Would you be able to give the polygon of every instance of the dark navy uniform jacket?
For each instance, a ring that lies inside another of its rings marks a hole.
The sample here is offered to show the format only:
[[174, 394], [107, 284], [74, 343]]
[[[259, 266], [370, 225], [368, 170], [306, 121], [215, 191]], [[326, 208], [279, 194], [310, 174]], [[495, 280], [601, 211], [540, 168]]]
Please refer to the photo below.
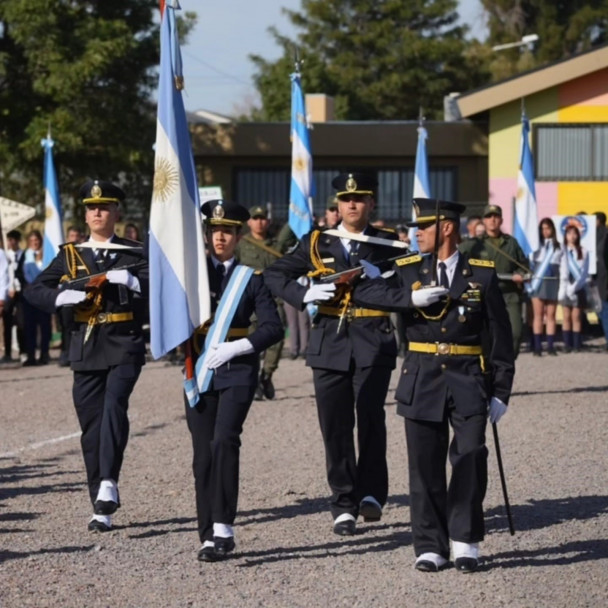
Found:
[[[86, 343], [84, 341], [87, 323], [74, 323], [71, 333], [69, 356], [71, 367], [74, 371], [89, 371], [106, 369], [112, 366], [123, 364], [136, 364], [143, 365], [145, 361], [145, 343], [142, 325], [145, 321], [146, 307], [148, 296], [148, 267], [144, 267], [128, 269], [130, 273], [139, 278], [141, 293], [137, 293], [123, 286], [107, 283], [102, 286], [103, 296], [100, 312], [107, 313], [118, 313], [133, 312], [133, 320], [95, 325]], [[67, 246], [63, 244], [58, 255], [27, 289], [24, 295], [31, 304], [49, 313], [56, 312], [55, 301], [60, 291], [60, 280], [69, 273]], [[108, 250], [104, 263], [97, 263], [93, 249], [87, 248], [75, 248], [84, 263], [85, 267], [78, 263], [76, 274], [77, 278], [141, 262], [143, 256], [128, 250]], [[143, 247], [141, 243], [114, 236], [112, 242], [116, 244]], [[76, 286], [67, 288], [85, 291], [85, 287], [83, 282]]]
[[[231, 323], [230, 328], [246, 329], [250, 327], [252, 313], [256, 314], [258, 320], [256, 330], [245, 336], [240, 336], [233, 338], [247, 337], [256, 351], [252, 354], [236, 357], [215, 370], [212, 387], [216, 390], [224, 389], [230, 386], [246, 386], [257, 385], [259, 366], [259, 353], [283, 338], [284, 328], [278, 315], [276, 305], [272, 296], [265, 284], [261, 274], [254, 274], [250, 279], [241, 298]], [[220, 280], [211, 260], [208, 257], [208, 272], [211, 296], [211, 309], [215, 314], [220, 298]], [[204, 349], [204, 335], [196, 337], [198, 350]], [[233, 262], [227, 275], [228, 280], [237, 265]]]
[[495, 396], [507, 404], [509, 399], [514, 373], [514, 358], [510, 323], [494, 269], [489, 262], [481, 262], [487, 266], [476, 265], [460, 254], [449, 294], [450, 302], [442, 301], [420, 310], [413, 308], [411, 302], [412, 286], [418, 282], [427, 286], [431, 280], [431, 256], [417, 256], [404, 260], [402, 265], [395, 267], [396, 274], [388, 282], [382, 279], [364, 280], [355, 288], [354, 297], [358, 305], [398, 311], [403, 315], [408, 342], [439, 343], [475, 346], [484, 344], [484, 362], [479, 355], [439, 355], [407, 351], [396, 391], [399, 414], [415, 420], [442, 421], [449, 391], [457, 411], [464, 416], [485, 413], [491, 396]]
[[[313, 320], [310, 332], [306, 360], [308, 366], [338, 371], [348, 371], [353, 357], [358, 368], [377, 366], [395, 368], [397, 350], [393, 327], [389, 317], [370, 317], [356, 318], [349, 322], [344, 321], [338, 333], [339, 317], [317, 314]], [[305, 306], [302, 301], [308, 288], [299, 284], [296, 279], [316, 269], [311, 260], [311, 233], [304, 236], [295, 251], [274, 262], [264, 273], [266, 283], [274, 295], [283, 299], [296, 308], [302, 310]], [[339, 237], [322, 233], [319, 239], [319, 253], [324, 265], [338, 272], [349, 269], [350, 265], [344, 248]], [[374, 263], [399, 255], [398, 249], [359, 242], [358, 257]], [[396, 241], [395, 234], [368, 226], [364, 234]]]

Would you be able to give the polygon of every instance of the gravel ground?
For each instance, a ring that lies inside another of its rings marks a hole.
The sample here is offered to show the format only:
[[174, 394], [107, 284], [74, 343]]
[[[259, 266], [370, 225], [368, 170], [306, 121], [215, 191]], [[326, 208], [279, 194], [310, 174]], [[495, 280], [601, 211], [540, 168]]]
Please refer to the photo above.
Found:
[[537, 358], [525, 353], [519, 356], [512, 405], [499, 427], [516, 532], [513, 538], [508, 533], [491, 437], [490, 482], [486, 501], [487, 537], [482, 547], [483, 567], [474, 575], [462, 575], [452, 568], [434, 575], [414, 571], [409, 519], [407, 466], [402, 418], [396, 416], [393, 389], [398, 375], [395, 371], [387, 407], [390, 497], [380, 524], [360, 524], [356, 537], [343, 539], [332, 534], [323, 453], [314, 404], [310, 370], [300, 361], [283, 360], [276, 376], [277, 396], [274, 401], [254, 402], [242, 439], [240, 509], [236, 524], [237, 554], [223, 563], [198, 563], [190, 439], [184, 419], [179, 369], [157, 361], [146, 365], [131, 400], [131, 435], [121, 481], [122, 507], [115, 518], [115, 530], [102, 536], [85, 530], [91, 510], [86, 493], [77, 422], [71, 403], [71, 372], [53, 365], [37, 368], [0, 367], [0, 607], [247, 606], [436, 606], [608, 606], [608, 403], [608, 356], [595, 339], [584, 353]]

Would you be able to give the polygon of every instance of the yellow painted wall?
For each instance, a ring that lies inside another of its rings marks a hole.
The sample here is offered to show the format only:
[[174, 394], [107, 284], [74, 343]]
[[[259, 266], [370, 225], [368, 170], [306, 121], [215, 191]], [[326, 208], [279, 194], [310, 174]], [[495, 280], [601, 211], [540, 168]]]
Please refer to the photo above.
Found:
[[608, 216], [608, 182], [560, 182], [558, 185], [558, 214], [562, 215], [575, 214], [582, 210], [592, 214], [596, 211], [604, 211]]
[[608, 106], [572, 106], [559, 110], [558, 114], [560, 123], [578, 123], [576, 122], [591, 123], [604, 122], [608, 123]]

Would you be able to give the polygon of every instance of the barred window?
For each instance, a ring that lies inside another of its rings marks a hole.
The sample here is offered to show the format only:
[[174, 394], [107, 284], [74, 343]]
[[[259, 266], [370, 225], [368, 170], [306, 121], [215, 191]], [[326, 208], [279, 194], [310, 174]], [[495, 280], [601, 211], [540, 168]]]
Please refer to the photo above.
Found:
[[[270, 204], [273, 218], [278, 221], [287, 221], [290, 184], [291, 177], [289, 168], [236, 168], [234, 176], [235, 180], [235, 199], [247, 206], [258, 204], [265, 205]], [[414, 167], [405, 168], [385, 169], [376, 171], [378, 183], [377, 209], [374, 216], [391, 223], [411, 219], [411, 204], [414, 182]], [[332, 179], [341, 172], [340, 168], [313, 169], [313, 207], [315, 214], [319, 217], [324, 215], [328, 198], [336, 192], [331, 185]], [[440, 199], [457, 200], [457, 167], [452, 167], [431, 168], [429, 176], [431, 195]], [[370, 167], [352, 168], [353, 171], [372, 172]]]
[[536, 165], [536, 180], [541, 181], [603, 181], [608, 179], [608, 124], [536, 124], [534, 128], [534, 153]]

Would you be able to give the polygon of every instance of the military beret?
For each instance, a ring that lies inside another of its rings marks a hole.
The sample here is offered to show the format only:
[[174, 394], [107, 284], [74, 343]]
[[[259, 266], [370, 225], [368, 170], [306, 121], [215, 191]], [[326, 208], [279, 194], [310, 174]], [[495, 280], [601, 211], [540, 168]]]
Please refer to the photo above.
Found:
[[260, 217], [264, 217], [262, 218], [267, 219], [268, 216], [266, 208], [262, 206], [258, 205], [255, 206], [251, 207], [249, 210], [249, 214], [251, 218]]
[[484, 208], [483, 215], [483, 217], [487, 217], [493, 215], [497, 215], [502, 218], [502, 208], [496, 205], [489, 205]]
[[454, 220], [459, 220], [461, 215], [467, 207], [458, 203], [436, 199], [424, 198], [414, 198], [413, 203], [416, 214], [416, 220], [407, 222], [406, 225], [410, 227], [415, 227], [422, 224], [436, 221], [436, 210], [438, 205], [439, 211], [439, 220], [449, 219]]
[[221, 199], [207, 201], [201, 206], [201, 210], [205, 217], [205, 221], [210, 225], [242, 226], [250, 217], [249, 211], [243, 206], [237, 203], [228, 201]]
[[344, 173], [335, 177], [332, 181], [332, 186], [337, 190], [336, 197], [340, 198], [341, 196], [353, 194], [366, 195], [373, 195], [377, 187], [378, 183], [374, 175], [365, 173]]
[[108, 181], [94, 179], [96, 180], [89, 180], [82, 185], [79, 191], [80, 198], [84, 204], [119, 203], [125, 199], [125, 193], [121, 188]]

